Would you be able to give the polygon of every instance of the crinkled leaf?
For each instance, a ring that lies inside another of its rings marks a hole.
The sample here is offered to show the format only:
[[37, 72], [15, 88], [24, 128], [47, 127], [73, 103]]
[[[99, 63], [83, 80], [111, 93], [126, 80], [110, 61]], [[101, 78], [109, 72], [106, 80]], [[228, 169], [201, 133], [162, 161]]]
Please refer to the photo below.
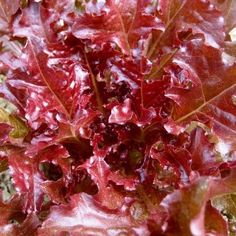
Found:
[[[174, 192], [166, 197], [161, 204], [165, 207], [170, 210], [171, 218], [170, 217], [169, 229], [167, 231], [176, 233], [176, 235], [203, 235], [207, 233], [206, 229], [214, 230], [211, 225], [213, 224], [212, 219], [205, 220], [205, 214], [207, 214], [209, 210], [206, 206], [208, 200], [216, 196], [235, 192], [235, 187], [233, 183], [235, 176], [235, 168], [230, 175], [224, 179], [219, 179], [209, 178], [203, 177], [197, 180], [189, 187]], [[223, 229], [220, 228], [222, 235], [227, 235], [227, 228]], [[205, 228], [204, 224], [211, 223]], [[226, 227], [225, 222], [222, 226]], [[216, 221], [213, 222], [216, 223]]]
[[[6, 214], [0, 231], [10, 235], [24, 234], [35, 235], [124, 235], [226, 235], [228, 229], [232, 229], [233, 221], [225, 221], [224, 212], [213, 204], [213, 199], [235, 193], [235, 113], [236, 96], [235, 92], [235, 45], [233, 33], [235, 5], [233, 1], [201, 0], [175, 0], [145, 1], [141, 0], [75, 1], [55, 0], [33, 1], [1, 1], [0, 16], [0, 78], [0, 104], [2, 117], [0, 127], [0, 170], [9, 170], [16, 192], [21, 196], [20, 219], [12, 218], [13, 222], [8, 222], [10, 215]], [[3, 208], [15, 209], [10, 203], [2, 203]]]
[[155, 52], [161, 49], [165, 45], [169, 46], [173, 45], [178, 44], [178, 40], [182, 40], [189, 37], [188, 34], [183, 34], [183, 39], [177, 34], [184, 33], [190, 30], [192, 35], [202, 34], [205, 40], [206, 44], [217, 48], [223, 43], [224, 39], [224, 31], [223, 33], [224, 20], [221, 15], [220, 12], [215, 9], [214, 5], [210, 5], [209, 1], [200, 1], [196, 0], [192, 1], [185, 0], [181, 0], [167, 1], [163, 0], [159, 3], [160, 5], [161, 17], [165, 23], [165, 30], [158, 36], [153, 38], [152, 42], [149, 46], [148, 57], [152, 57]]
[[44, 223], [41, 229], [39, 229], [39, 235], [51, 234], [52, 233], [59, 235], [61, 232], [66, 233], [88, 235], [115, 235], [124, 234], [135, 235], [139, 234], [146, 235], [148, 232], [146, 227], [141, 225], [137, 225], [126, 213], [121, 211], [119, 214], [110, 213], [102, 210], [99, 206], [96, 205], [92, 198], [85, 194], [71, 196], [71, 204], [67, 206], [66, 205], [57, 207], [53, 207], [52, 211], [48, 218]]
[[91, 5], [94, 3], [88, 3], [86, 9], [86, 13], [82, 15], [78, 18], [73, 26], [73, 33], [77, 38], [84, 39], [88, 39], [95, 43], [100, 44], [109, 41], [117, 44], [125, 53], [130, 54], [131, 52], [130, 50], [138, 46], [138, 41], [141, 40], [146, 39], [153, 30], [163, 30], [163, 26], [161, 22], [155, 15], [155, 9], [152, 5], [152, 1], [145, 1], [141, 0], [133, 1], [125, 1], [127, 0], [117, 1], [110, 0], [104, 3], [95, 3], [93, 7]]

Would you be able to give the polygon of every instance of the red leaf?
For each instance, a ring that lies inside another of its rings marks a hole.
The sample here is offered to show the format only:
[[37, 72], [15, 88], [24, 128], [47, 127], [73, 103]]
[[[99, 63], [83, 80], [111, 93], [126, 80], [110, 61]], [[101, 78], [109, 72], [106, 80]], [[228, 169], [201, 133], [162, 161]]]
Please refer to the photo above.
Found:
[[228, 235], [228, 227], [227, 223], [221, 214], [213, 207], [209, 204], [207, 204], [205, 212], [205, 220], [206, 232], [209, 234], [219, 234], [223, 236], [224, 235]]
[[23, 211], [23, 202], [21, 198], [21, 197], [16, 195], [8, 202], [4, 203], [1, 196], [0, 206], [2, 213], [0, 223], [1, 226], [3, 226], [9, 223], [11, 221], [9, 220], [15, 219], [15, 220], [19, 219], [19, 220], [24, 216]]
[[[73, 33], [77, 38], [84, 39], [89, 39], [98, 44], [106, 42], [112, 42], [117, 44], [125, 53], [130, 54], [131, 52], [130, 50], [138, 46], [138, 41], [141, 39], [146, 39], [150, 33], [154, 30], [163, 30], [163, 26], [161, 22], [155, 15], [155, 9], [152, 10], [151, 1], [145, 1], [141, 0], [135, 1], [130, 1], [124, 0], [117, 2], [112, 0], [108, 0], [105, 4], [97, 4], [97, 6], [90, 8], [88, 3], [86, 9], [86, 13], [82, 16], [77, 19], [73, 27]], [[146, 7], [147, 9], [145, 13]]]
[[0, 3], [0, 22], [1, 30], [7, 30], [7, 25], [10, 21], [13, 14], [14, 15], [20, 6], [19, 1], [20, 0], [15, 0], [10, 3], [6, 0], [1, 0]]
[[[233, 183], [235, 176], [235, 169], [233, 169], [231, 175], [224, 179], [211, 178], [204, 177], [200, 178], [194, 182], [189, 186], [181, 190], [177, 190], [168, 196], [162, 201], [161, 205], [169, 209], [170, 216], [169, 221], [169, 226], [167, 227], [167, 231], [174, 232], [179, 235], [183, 234], [190, 235], [204, 235], [206, 231], [204, 224], [206, 223], [208, 224], [207, 228], [211, 230], [212, 221], [208, 217], [208, 221], [205, 222], [205, 217], [206, 205], [209, 199], [218, 195], [223, 194], [229, 194], [235, 192], [235, 187]], [[222, 231], [223, 235], [227, 235], [227, 229], [223, 227]], [[226, 224], [223, 223], [223, 226], [226, 227]]]
[[17, 192], [21, 193], [25, 195], [25, 201], [26, 209], [30, 211], [28, 212], [35, 211], [40, 208], [41, 205], [43, 200], [43, 194], [41, 188], [40, 190], [40, 185], [43, 181], [42, 177], [38, 171], [38, 166], [37, 165], [32, 158], [25, 156], [22, 150], [17, 150], [9, 155], [8, 157], [9, 165], [12, 175], [14, 184]]
[[[234, 63], [232, 64], [224, 60], [224, 54], [221, 54], [218, 50], [203, 46], [201, 52], [202, 57], [196, 57], [198, 61], [192, 60], [187, 62], [193, 68], [194, 68], [198, 75], [198, 79], [200, 83], [200, 87], [195, 84], [190, 78], [190, 80], [193, 88], [188, 89], [188, 91], [182, 97], [179, 92], [174, 99], [176, 102], [181, 101], [181, 111], [178, 105], [175, 106], [174, 114], [173, 115], [177, 123], [187, 122], [191, 120], [196, 120], [204, 123], [208, 122], [209, 126], [220, 139], [219, 145], [227, 147], [222, 156], [230, 152], [233, 153], [235, 149], [234, 135], [235, 131], [235, 126], [233, 121], [236, 115], [236, 107], [234, 103], [234, 96], [236, 92], [235, 81], [234, 77], [236, 72], [236, 67]], [[187, 64], [186, 63], [186, 56], [180, 53], [179, 62]], [[191, 48], [191, 52], [193, 56], [198, 52], [193, 47], [189, 45]], [[189, 95], [193, 98], [187, 103]], [[212, 78], [212, 82], [209, 82], [209, 77]], [[207, 66], [207, 71], [202, 69]], [[198, 86], [201, 90], [202, 91], [197, 91]], [[179, 96], [181, 96], [181, 100], [178, 100]], [[166, 95], [169, 97], [170, 94]]]
[[126, 99], [124, 102], [124, 104], [115, 106], [112, 108], [110, 117], [109, 118], [109, 123], [112, 123], [123, 124], [131, 120], [134, 114], [133, 113], [131, 109], [131, 103], [130, 99]]
[[63, 232], [64, 233], [66, 232], [74, 235], [78, 234], [87, 235], [118, 235], [121, 233], [125, 233], [131, 235], [135, 235], [140, 233], [143, 235], [147, 235], [148, 231], [145, 226], [138, 226], [126, 213], [121, 211], [119, 215], [103, 211], [100, 207], [96, 205], [92, 198], [85, 194], [72, 196], [70, 205], [64, 205], [57, 207], [53, 207], [52, 211], [48, 218], [44, 223], [41, 229], [39, 229], [39, 235], [42, 236], [46, 234], [51, 234], [52, 232], [57, 235]]
[[[176, 40], [179, 41], [176, 37], [179, 33], [184, 32], [191, 30], [192, 34], [196, 35], [201, 34], [204, 38], [207, 45], [212, 46], [218, 48], [223, 44], [224, 38], [224, 34], [223, 30], [224, 24], [224, 20], [221, 15], [219, 11], [214, 8], [214, 5], [210, 5], [209, 1], [196, 0], [192, 1], [184, 0], [179, 0], [169, 1], [162, 0], [160, 3], [160, 11], [161, 17], [166, 25], [166, 29], [159, 35], [152, 40], [153, 43], [149, 46], [148, 57], [152, 57], [154, 54], [156, 49], [160, 49], [165, 46], [172, 46], [175, 44]], [[184, 39], [190, 36], [186, 35]]]
[[[235, 26], [235, 5], [233, 0], [169, 0], [149, 1], [140, 0], [76, 1], [72, 0], [16, 1], [0, 1], [0, 98], [0, 107], [3, 111], [0, 115], [0, 170], [9, 173], [16, 191], [21, 198], [15, 202], [14, 198], [7, 203], [2, 202], [1, 232], [10, 235], [25, 234], [34, 235], [127, 235], [227, 235], [228, 224], [210, 203], [212, 198], [235, 191], [236, 131], [236, 63], [235, 43], [229, 33]], [[7, 190], [8, 183], [1, 177], [1, 185]], [[9, 103], [17, 108], [5, 113]], [[8, 221], [16, 219], [17, 225]]]

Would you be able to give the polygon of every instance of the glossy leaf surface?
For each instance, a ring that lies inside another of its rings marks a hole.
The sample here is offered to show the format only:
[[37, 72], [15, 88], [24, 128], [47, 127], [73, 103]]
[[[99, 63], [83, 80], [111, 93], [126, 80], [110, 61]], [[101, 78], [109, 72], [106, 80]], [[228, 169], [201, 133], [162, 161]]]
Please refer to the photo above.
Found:
[[7, 174], [8, 178], [0, 178], [2, 187], [0, 206], [3, 212], [0, 222], [0, 231], [7, 235], [106, 235], [159, 236], [186, 235], [202, 236], [206, 235], [223, 236], [234, 230], [234, 217], [233, 198], [235, 192], [236, 136], [236, 52], [234, 33], [236, 4], [231, 0], [163, 0], [155, 1], [133, 0], [82, 1], [78, 0], [8, 1], [0, 0], [0, 174]]

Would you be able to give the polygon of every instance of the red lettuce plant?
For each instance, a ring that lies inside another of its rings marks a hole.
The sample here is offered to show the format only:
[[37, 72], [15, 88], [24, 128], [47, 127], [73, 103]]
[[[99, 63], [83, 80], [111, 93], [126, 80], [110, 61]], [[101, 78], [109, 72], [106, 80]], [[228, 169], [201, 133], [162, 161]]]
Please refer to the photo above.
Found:
[[1, 75], [0, 94], [0, 171], [9, 174], [15, 189], [7, 200], [2, 189], [0, 225], [1, 235], [82, 235], [109, 235], [198, 236], [208, 235], [221, 236], [234, 232], [233, 210], [236, 188], [236, 51], [233, 33], [236, 26], [236, 5], [234, 0], [84, 0], [11, 0], [0, 0], [0, 71]]

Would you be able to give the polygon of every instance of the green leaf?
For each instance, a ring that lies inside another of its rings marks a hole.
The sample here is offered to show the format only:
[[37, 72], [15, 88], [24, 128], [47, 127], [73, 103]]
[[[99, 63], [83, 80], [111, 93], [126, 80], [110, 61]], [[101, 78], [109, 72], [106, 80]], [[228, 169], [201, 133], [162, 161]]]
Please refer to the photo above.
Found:
[[230, 234], [228, 235], [235, 235], [236, 216], [236, 194], [229, 194], [231, 195], [226, 195], [215, 198], [212, 201], [212, 205], [221, 212], [222, 215], [227, 219], [229, 227]]
[[5, 123], [13, 127], [13, 130], [11, 131], [9, 136], [12, 138], [21, 138], [25, 137], [28, 133], [29, 130], [26, 125], [24, 121], [23, 121], [15, 115], [11, 114], [3, 108], [0, 108], [0, 123]]

